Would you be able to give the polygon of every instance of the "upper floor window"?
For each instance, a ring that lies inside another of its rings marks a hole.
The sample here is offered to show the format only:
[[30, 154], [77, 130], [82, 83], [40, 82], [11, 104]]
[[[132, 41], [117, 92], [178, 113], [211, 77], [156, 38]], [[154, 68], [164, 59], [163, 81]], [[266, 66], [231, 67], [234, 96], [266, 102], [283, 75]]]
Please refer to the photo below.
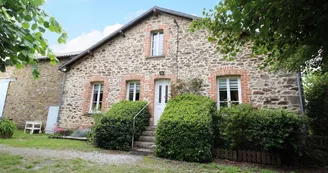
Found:
[[103, 92], [104, 84], [100, 83], [94, 83], [92, 86], [92, 93], [91, 97], [90, 108], [89, 112], [91, 113], [95, 113], [100, 112], [102, 108]]
[[138, 101], [140, 98], [140, 81], [129, 81], [127, 84], [127, 100], [134, 101]]
[[223, 106], [227, 107], [231, 107], [232, 104], [240, 104], [241, 102], [241, 92], [240, 79], [236, 77], [232, 77], [228, 78], [218, 78], [217, 82], [218, 90], [218, 107]]
[[163, 55], [163, 44], [164, 36], [163, 31], [159, 31], [161, 32], [156, 32], [152, 33], [152, 37], [151, 52], [151, 56], [159, 56]]

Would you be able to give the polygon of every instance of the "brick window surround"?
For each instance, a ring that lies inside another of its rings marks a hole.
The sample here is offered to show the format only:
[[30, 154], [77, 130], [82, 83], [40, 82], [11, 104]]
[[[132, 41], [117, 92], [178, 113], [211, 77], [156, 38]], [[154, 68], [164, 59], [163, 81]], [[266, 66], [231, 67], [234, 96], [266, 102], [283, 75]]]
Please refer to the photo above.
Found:
[[247, 71], [248, 70], [240, 69], [230, 66], [225, 66], [214, 70], [210, 75], [209, 78], [210, 87], [208, 91], [210, 97], [215, 100], [217, 101], [217, 78], [220, 77], [239, 76], [240, 78], [241, 87], [242, 99], [242, 103], [248, 103], [249, 101], [249, 97], [251, 93], [251, 91], [248, 86], [250, 79], [251, 79]]
[[92, 87], [93, 83], [99, 82], [104, 84], [103, 97], [102, 101], [102, 105], [101, 112], [104, 112], [107, 108], [108, 104], [107, 100], [109, 91], [109, 85], [108, 80], [106, 77], [102, 76], [92, 76], [85, 82], [84, 86], [83, 103], [83, 115], [85, 115], [89, 114], [90, 104], [92, 91]]
[[169, 40], [171, 36], [170, 31], [170, 27], [169, 25], [161, 24], [163, 25], [159, 25], [156, 27], [150, 27], [144, 28], [145, 35], [144, 42], [144, 51], [145, 57], [150, 57], [151, 55], [151, 51], [152, 33], [159, 31], [163, 31], [164, 36], [163, 43], [163, 56], [166, 56], [168, 52], [169, 47], [168, 40]]
[[[149, 105], [149, 111], [151, 115], [150, 120], [150, 125], [153, 125], [154, 123], [154, 110], [155, 90], [155, 81], [158, 80], [162, 79], [166, 79], [170, 80], [170, 85], [172, 82], [176, 82], [176, 74], [168, 74], [164, 75], [155, 74], [151, 75], [149, 83], [148, 82], [149, 88], [148, 95], [149, 101], [151, 101]], [[171, 85], [170, 86], [171, 88]]]
[[119, 100], [126, 100], [127, 90], [127, 82], [132, 81], [140, 81], [140, 96], [139, 100], [144, 100], [144, 91], [145, 83], [145, 79], [144, 75], [136, 74], [129, 74], [131, 75], [127, 75], [121, 80], [120, 84], [121, 92], [120, 90]]

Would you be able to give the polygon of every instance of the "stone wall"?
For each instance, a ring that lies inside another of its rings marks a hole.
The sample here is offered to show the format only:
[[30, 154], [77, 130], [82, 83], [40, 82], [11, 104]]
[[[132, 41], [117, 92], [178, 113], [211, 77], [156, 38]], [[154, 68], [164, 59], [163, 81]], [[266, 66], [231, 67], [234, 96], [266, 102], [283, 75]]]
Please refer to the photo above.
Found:
[[[111, 105], [125, 98], [126, 89], [125, 85], [128, 80], [140, 80], [141, 86], [141, 100], [154, 101], [154, 81], [158, 79], [169, 79], [174, 82], [177, 78], [182, 79], [201, 78], [204, 82], [204, 86], [203, 95], [207, 95], [216, 100], [216, 81], [218, 76], [239, 76], [241, 80], [242, 90], [242, 99], [243, 103], [251, 103], [255, 106], [260, 107], [264, 106], [269, 107], [280, 107], [298, 111], [299, 106], [296, 79], [296, 74], [281, 72], [275, 73], [271, 73], [266, 70], [259, 70], [258, 66], [263, 61], [263, 57], [250, 58], [250, 49], [246, 46], [244, 50], [239, 54], [236, 60], [230, 61], [223, 59], [223, 56], [216, 52], [215, 44], [208, 42], [206, 38], [207, 32], [203, 31], [199, 31], [192, 33], [187, 31], [191, 21], [186, 19], [174, 16], [180, 27], [178, 33], [178, 28], [172, 16], [165, 14], [160, 14], [158, 17], [152, 16], [136, 25], [129, 30], [125, 32], [125, 37], [119, 36], [93, 52], [93, 56], [89, 55], [83, 58], [71, 66], [71, 70], [67, 74], [63, 104], [61, 108], [60, 121], [61, 126], [73, 128], [90, 123], [93, 117], [86, 113], [85, 105], [89, 105], [89, 99], [83, 97], [91, 92], [89, 87], [83, 87], [90, 84], [90, 79], [95, 78], [101, 78], [108, 83], [104, 89], [108, 96], [102, 99], [107, 104], [103, 111], [109, 109]], [[150, 49], [149, 36], [152, 30], [164, 30], [164, 56], [150, 57], [149, 54]], [[150, 111], [152, 114], [154, 105], [150, 104]], [[159, 75], [159, 71], [164, 71], [165, 75]], [[177, 37], [179, 37], [179, 44], [177, 47]], [[151, 118], [151, 124], [154, 118]]]
[[[66, 61], [65, 59], [60, 59], [60, 63], [54, 66], [50, 65], [49, 60], [40, 60], [40, 66], [39, 66], [41, 75], [39, 79], [35, 80], [32, 75], [32, 69], [29, 65], [21, 69], [16, 69], [12, 68], [6, 72], [9, 77], [15, 79], [15, 81], [11, 81], [8, 88], [7, 96], [4, 109], [4, 118], [12, 118], [19, 128], [23, 128], [26, 121], [30, 120], [42, 120], [45, 129], [46, 119], [47, 121], [48, 106], [59, 105], [60, 101], [60, 97], [63, 78], [63, 73], [58, 70], [58, 65]], [[4, 73], [1, 75], [5, 75]]]

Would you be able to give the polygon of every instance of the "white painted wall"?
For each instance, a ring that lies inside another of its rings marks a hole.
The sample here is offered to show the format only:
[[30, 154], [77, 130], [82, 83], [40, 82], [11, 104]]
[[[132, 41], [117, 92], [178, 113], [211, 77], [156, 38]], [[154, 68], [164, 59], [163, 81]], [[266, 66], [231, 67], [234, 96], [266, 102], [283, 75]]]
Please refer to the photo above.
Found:
[[7, 79], [4, 79], [0, 80], [0, 117], [2, 117], [4, 108], [5, 102], [6, 97], [9, 83], [12, 80]]

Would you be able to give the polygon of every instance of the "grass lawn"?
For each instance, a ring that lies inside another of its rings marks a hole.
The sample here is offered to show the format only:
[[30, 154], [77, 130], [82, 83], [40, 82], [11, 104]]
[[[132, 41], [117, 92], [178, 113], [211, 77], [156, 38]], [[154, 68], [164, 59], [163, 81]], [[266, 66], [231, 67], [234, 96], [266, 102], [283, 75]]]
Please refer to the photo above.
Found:
[[23, 134], [25, 133], [23, 131], [17, 130], [14, 134], [12, 138], [8, 139], [1, 139], [0, 137], [0, 144], [3, 144], [14, 147], [20, 147], [37, 148], [58, 149], [75, 149], [81, 151], [92, 151], [99, 150], [99, 149], [95, 147], [84, 141], [69, 140], [63, 139], [52, 139], [48, 138], [48, 135], [44, 134], [35, 134], [31, 135], [28, 133]]
[[99, 164], [92, 162], [79, 159], [63, 160], [65, 159], [52, 159], [36, 158], [30, 159], [19, 156], [12, 156], [5, 153], [0, 153], [0, 169], [2, 173], [11, 172], [15, 172], [19, 173], [24, 172], [32, 172], [36, 173], [49, 172], [86, 172], [86, 173], [90, 172], [94, 173], [113, 172], [123, 173], [134, 172], [146, 173], [151, 172], [199, 172], [239, 173], [241, 172], [248, 173], [275, 173], [275, 171], [253, 167], [247, 167], [227, 166], [219, 165], [215, 163], [205, 164], [192, 163], [173, 161], [157, 158], [153, 156], [145, 156], [143, 160], [136, 164], [112, 165]]

